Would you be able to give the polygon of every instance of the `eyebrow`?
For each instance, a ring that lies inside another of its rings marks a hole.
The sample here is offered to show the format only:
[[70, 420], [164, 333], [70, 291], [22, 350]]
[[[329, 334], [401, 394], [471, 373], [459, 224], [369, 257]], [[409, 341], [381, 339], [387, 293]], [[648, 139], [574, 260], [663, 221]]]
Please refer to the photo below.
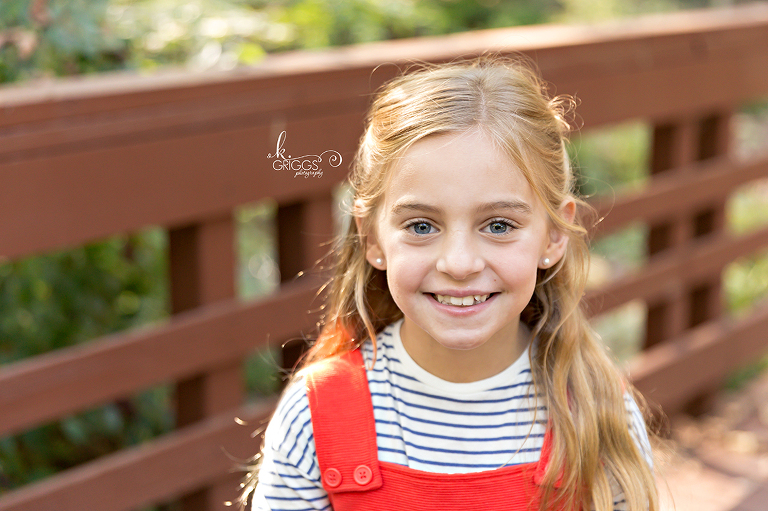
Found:
[[[475, 212], [496, 211], [513, 210], [521, 213], [528, 214], [532, 213], [532, 207], [525, 202], [517, 200], [511, 201], [499, 201], [484, 203], [478, 206]], [[408, 211], [417, 211], [438, 214], [442, 212], [441, 208], [431, 205], [420, 203], [407, 203], [395, 204], [392, 209], [392, 215], [398, 215]]]
[[531, 214], [533, 210], [531, 206], [522, 200], [514, 200], [512, 201], [499, 201], [481, 204], [476, 211], [478, 212], [482, 212], [490, 210], [513, 210], [522, 213]]

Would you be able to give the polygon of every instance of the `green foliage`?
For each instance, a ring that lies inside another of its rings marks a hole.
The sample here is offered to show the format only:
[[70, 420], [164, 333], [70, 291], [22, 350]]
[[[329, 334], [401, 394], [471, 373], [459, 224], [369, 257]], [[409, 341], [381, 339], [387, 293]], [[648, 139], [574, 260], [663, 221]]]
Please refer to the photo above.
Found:
[[628, 123], [617, 126], [591, 131], [583, 134], [579, 133], [572, 138], [570, 151], [579, 175], [578, 191], [582, 195], [588, 197], [597, 195], [611, 197], [628, 190], [640, 188], [647, 180], [648, 170], [647, 158], [650, 146], [650, 131], [646, 125], [641, 123]]
[[[277, 249], [274, 242], [276, 238], [275, 223], [277, 204], [270, 199], [238, 208], [235, 215], [238, 228], [239, 288], [239, 295], [246, 298], [251, 298], [269, 294], [278, 287], [280, 280], [279, 269], [277, 265]], [[258, 350], [245, 360], [245, 383], [249, 395], [269, 395], [278, 391], [282, 382], [280, 371], [280, 353], [275, 347]]]
[[275, 223], [277, 208], [276, 202], [270, 199], [253, 204], [244, 206], [238, 209], [235, 215], [238, 228], [238, 247], [240, 296], [251, 298], [264, 295], [275, 290], [279, 284], [280, 280], [279, 269], [277, 263], [277, 248], [274, 241], [276, 237]]
[[736, 140], [736, 152], [739, 157], [744, 158], [756, 158], [768, 154], [768, 144], [765, 143], [768, 138], [768, 98], [763, 98], [745, 105], [735, 116], [734, 121], [735, 132], [734, 136]]
[[123, 68], [124, 43], [110, 34], [104, 22], [109, 0], [51, 0], [44, 2], [29, 0], [4, 0], [0, 6], [0, 39], [4, 44], [0, 43], [0, 83], [51, 75], [62, 76], [113, 70]]
[[[768, 181], [762, 180], [746, 185], [737, 191], [727, 205], [727, 212], [730, 228], [734, 233], [741, 234], [749, 232], [768, 225]], [[765, 127], [768, 129], [768, 122]]]
[[647, 230], [644, 225], [631, 225], [626, 228], [607, 236], [601, 237], [592, 244], [591, 251], [594, 257], [600, 257], [611, 266], [611, 274], [614, 278], [632, 271], [639, 269], [646, 260]]
[[127, 49], [126, 65], [136, 69], [149, 69], [168, 64], [181, 64], [196, 69], [220, 68], [228, 69], [240, 64], [253, 64], [267, 53], [304, 48], [317, 48], [373, 41], [449, 33], [477, 28], [488, 28], [546, 21], [549, 12], [557, 11], [558, 5], [554, 0], [536, 3], [525, 0], [509, 2], [478, 2], [466, 0], [395, 0], [387, 2], [376, 0], [308, 0], [267, 2], [251, 1], [199, 0], [193, 1], [171, 0], [112, 0], [106, 19], [107, 25]]
[[442, 34], [477, 29], [493, 28], [551, 21], [588, 21], [632, 14], [663, 11], [709, 4], [710, 0], [656, 0], [640, 3], [629, 0], [544, 0], [536, 2], [529, 0], [390, 0], [47, 0], [3, 0], [0, 6], [0, 48], [0, 83], [47, 75], [68, 75], [126, 68], [147, 71], [166, 65], [183, 65], [197, 70], [214, 68], [226, 69], [255, 63], [267, 53], [304, 48], [316, 48], [382, 40]]
[[725, 387], [727, 390], [736, 391], [743, 388], [745, 386], [752, 380], [768, 371], [768, 356], [765, 356], [748, 366], [737, 371], [726, 380]]
[[165, 239], [161, 231], [155, 230], [88, 245], [72, 250], [0, 264], [0, 364], [78, 343], [95, 337], [157, 320], [166, 316], [165, 253]]
[[288, 375], [283, 373], [280, 368], [280, 354], [278, 349], [274, 348], [268, 348], [257, 351], [247, 358], [245, 362], [246, 388], [249, 394], [253, 396], [265, 396], [272, 395], [279, 391]]
[[133, 398], [113, 403], [45, 425], [15, 436], [0, 439], [0, 494], [17, 487], [46, 477], [67, 468], [150, 439], [171, 430], [173, 422], [170, 404], [170, 393], [168, 387], [159, 387], [144, 392]]
[[251, 64], [259, 60], [265, 53], [266, 49], [279, 49], [287, 35], [287, 29], [280, 24], [271, 22], [264, 9], [254, 10], [246, 5], [220, 0], [183, 1], [179, 0], [146, 0], [142, 1], [112, 0], [107, 17], [108, 26], [128, 46], [127, 66], [136, 69], [148, 70], [165, 65], [186, 65], [195, 70], [212, 68], [229, 69], [239, 64]]
[[481, 2], [466, 0], [445, 1], [441, 0], [396, 0], [389, 2], [373, 0], [350, 0], [343, 2], [331, 0], [301, 0], [296, 2], [282, 2], [281, 6], [275, 8], [277, 19], [293, 27], [292, 48], [307, 48], [342, 45], [363, 42], [441, 34], [477, 29], [492, 28], [542, 22], [546, 21], [549, 14], [557, 9], [558, 5], [555, 1], [533, 2], [518, 0], [508, 2], [490, 1]]
[[768, 253], [764, 252], [754, 256], [738, 260], [726, 267], [724, 274], [724, 281], [726, 304], [729, 311], [738, 315], [748, 313], [768, 298]]
[[[610, 198], [626, 191], [641, 188], [647, 180], [647, 157], [649, 153], [650, 131], [643, 124], [628, 124], [590, 132], [573, 138], [571, 151], [581, 174], [579, 185], [581, 193], [587, 196], [598, 195]], [[746, 314], [763, 304], [768, 296], [768, 253], [763, 252], [735, 261], [726, 268], [723, 274], [724, 297], [727, 311], [738, 316]], [[597, 240], [592, 246], [593, 266], [602, 269], [614, 278], [640, 267], [646, 259], [647, 229], [641, 226], [630, 226], [623, 230]], [[763, 180], [750, 183], [735, 192], [727, 205], [728, 229], [735, 234], [742, 234], [768, 226], [768, 181]], [[765, 142], [768, 131], [768, 100], [749, 103], [735, 117], [734, 128], [736, 142], [734, 152], [742, 158], [765, 156]], [[627, 350], [627, 345], [639, 347], [636, 332], [641, 324], [637, 315], [645, 315], [645, 309], [631, 303], [627, 307], [599, 319], [595, 325], [604, 340], [622, 360], [632, 353]], [[748, 368], [734, 376], [738, 381], [758, 369]]]
[[[0, 264], [0, 363], [7, 363], [85, 341], [96, 337], [165, 318], [167, 307], [165, 240], [162, 231], [156, 229], [124, 237], [119, 237], [67, 251]], [[0, 439], [0, 492], [41, 478], [63, 469], [150, 438], [170, 429], [172, 423], [168, 388], [150, 390], [132, 398], [81, 413], [18, 435]]]

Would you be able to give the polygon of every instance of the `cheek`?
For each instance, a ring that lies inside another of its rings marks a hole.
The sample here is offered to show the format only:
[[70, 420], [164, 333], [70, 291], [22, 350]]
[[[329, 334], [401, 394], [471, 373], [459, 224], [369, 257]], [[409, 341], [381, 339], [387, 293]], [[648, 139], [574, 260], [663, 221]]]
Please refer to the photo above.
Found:
[[416, 255], [405, 252], [400, 253], [389, 255], [387, 267], [387, 273], [388, 277], [392, 282], [400, 287], [409, 288], [416, 288], [429, 270], [429, 263]]
[[537, 278], [537, 266], [529, 264], [525, 264], [524, 266], [517, 266], [513, 268], [509, 268], [504, 270], [501, 276], [503, 281], [509, 283], [514, 287], [525, 288], [534, 286]]
[[497, 261], [502, 264], [494, 264], [495, 269], [504, 281], [520, 285], [535, 282], [537, 275], [539, 259], [539, 254], [536, 250], [528, 249], [520, 249], [506, 252], [504, 255], [499, 254]]

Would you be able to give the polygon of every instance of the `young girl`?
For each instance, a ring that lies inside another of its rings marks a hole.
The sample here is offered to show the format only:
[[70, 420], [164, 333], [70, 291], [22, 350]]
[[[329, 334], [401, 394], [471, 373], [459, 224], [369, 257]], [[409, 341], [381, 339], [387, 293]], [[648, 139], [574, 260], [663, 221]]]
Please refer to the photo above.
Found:
[[387, 83], [372, 105], [350, 179], [354, 197], [352, 217], [338, 247], [336, 270], [328, 291], [323, 328], [299, 372], [285, 392], [266, 431], [259, 471], [251, 474], [243, 498], [252, 497], [252, 510], [521, 510], [578, 509], [656, 511], [658, 504], [645, 423], [625, 380], [609, 360], [579, 307], [588, 269], [587, 233], [578, 214], [586, 205], [573, 195], [573, 178], [565, 149], [566, 130], [562, 101], [548, 98], [537, 75], [519, 62], [485, 56], [475, 60], [423, 68]]

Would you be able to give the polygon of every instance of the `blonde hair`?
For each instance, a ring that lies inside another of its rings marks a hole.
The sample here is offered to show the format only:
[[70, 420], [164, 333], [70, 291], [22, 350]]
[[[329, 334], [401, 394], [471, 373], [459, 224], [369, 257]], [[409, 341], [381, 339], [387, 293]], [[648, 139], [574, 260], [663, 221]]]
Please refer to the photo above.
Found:
[[[550, 99], [537, 73], [525, 62], [490, 55], [470, 60], [438, 65], [422, 65], [414, 72], [404, 74], [382, 86], [369, 111], [366, 126], [349, 179], [363, 233], [374, 233], [374, 221], [393, 162], [417, 141], [433, 134], [459, 133], [478, 128], [491, 137], [521, 171], [547, 212], [553, 226], [570, 237], [566, 253], [555, 266], [539, 272], [533, 297], [520, 317], [538, 339], [538, 350], [530, 350], [534, 384], [545, 402], [554, 436], [550, 461], [544, 479], [541, 510], [553, 505], [588, 509], [592, 503], [598, 511], [612, 509], [613, 498], [608, 472], [614, 477], [623, 491], [630, 511], [657, 511], [658, 501], [653, 473], [630, 434], [623, 393], [632, 387], [615, 367], [592, 330], [580, 305], [589, 266], [588, 240], [583, 217], [592, 210], [573, 193], [574, 181], [565, 147], [567, 134], [566, 109], [573, 102], [565, 98]], [[349, 351], [368, 338], [375, 342], [377, 332], [403, 316], [388, 291], [384, 273], [372, 267], [365, 258], [365, 238], [352, 220], [338, 241], [334, 274], [327, 288], [326, 310], [321, 333], [303, 361], [304, 366]], [[567, 222], [558, 212], [566, 199], [574, 200], [582, 213], [574, 222]]]

